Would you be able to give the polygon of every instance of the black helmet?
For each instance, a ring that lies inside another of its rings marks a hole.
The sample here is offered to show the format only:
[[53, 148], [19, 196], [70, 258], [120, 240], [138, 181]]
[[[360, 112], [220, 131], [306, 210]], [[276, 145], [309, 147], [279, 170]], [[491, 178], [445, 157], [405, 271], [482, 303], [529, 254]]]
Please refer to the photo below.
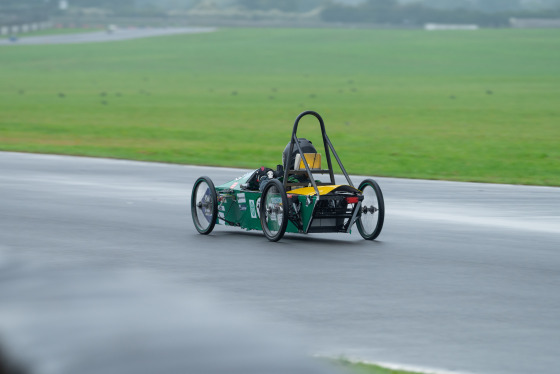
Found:
[[[294, 143], [292, 154], [288, 156], [290, 146], [289, 142], [283, 152], [283, 156], [282, 159], [284, 168], [287, 169], [292, 170], [294, 167], [296, 156], [299, 152], [297, 147]], [[298, 138], [298, 142], [300, 146], [303, 153], [317, 153], [317, 152], [311, 141], [304, 138]], [[289, 164], [287, 163], [289, 159]]]

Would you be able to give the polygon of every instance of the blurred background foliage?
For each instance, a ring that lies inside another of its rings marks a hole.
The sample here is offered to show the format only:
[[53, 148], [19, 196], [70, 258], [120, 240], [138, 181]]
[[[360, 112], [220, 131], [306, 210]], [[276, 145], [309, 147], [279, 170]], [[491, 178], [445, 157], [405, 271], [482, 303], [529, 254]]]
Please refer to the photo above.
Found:
[[538, 18], [560, 18], [560, 0], [121, 0], [117, 1], [109, 0], [1, 0], [0, 5], [0, 25], [15, 24], [19, 22], [41, 21], [53, 16], [79, 14], [80, 12], [96, 10], [106, 15], [121, 16], [175, 16], [186, 15], [186, 12], [211, 12], [216, 18], [222, 14], [231, 17], [235, 15], [246, 18], [254, 13], [271, 12], [275, 14], [287, 13], [294, 17], [305, 13], [321, 22], [354, 23], [411, 27], [431, 22], [440, 23], [472, 23], [488, 27], [501, 27], [508, 26], [509, 19], [513, 17]]

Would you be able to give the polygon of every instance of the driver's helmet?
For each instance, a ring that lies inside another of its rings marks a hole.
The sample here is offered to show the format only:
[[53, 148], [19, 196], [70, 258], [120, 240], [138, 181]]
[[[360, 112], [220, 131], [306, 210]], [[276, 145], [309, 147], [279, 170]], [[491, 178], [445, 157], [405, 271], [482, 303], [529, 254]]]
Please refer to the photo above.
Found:
[[[284, 169], [288, 168], [289, 170], [293, 170], [295, 162], [296, 157], [299, 152], [295, 143], [291, 155], [288, 155], [290, 146], [289, 142], [283, 152], [283, 156], [282, 158]], [[303, 153], [317, 153], [317, 152], [311, 141], [304, 138], [298, 138], [298, 142], [301, 148]], [[289, 160], [289, 165], [288, 163]]]

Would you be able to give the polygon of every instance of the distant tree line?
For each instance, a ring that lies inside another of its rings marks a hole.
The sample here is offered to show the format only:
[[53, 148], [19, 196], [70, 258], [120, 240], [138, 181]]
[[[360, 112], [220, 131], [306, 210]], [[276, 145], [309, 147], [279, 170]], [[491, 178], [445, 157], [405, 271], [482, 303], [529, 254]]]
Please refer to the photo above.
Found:
[[552, 9], [560, 7], [560, 0], [399, 0], [400, 3], [406, 4], [414, 2], [415, 3], [419, 3], [428, 7], [438, 9], [456, 9], [481, 11], [487, 13], [501, 13], [515, 11], [537, 11], [545, 9]]
[[[510, 17], [542, 17], [547, 18], [560, 17], [560, 8], [550, 10], [532, 11], [521, 10], [509, 11], [487, 11], [471, 8], [465, 9], [433, 8], [418, 2], [403, 4], [395, 0], [367, 0], [366, 2], [355, 6], [331, 3], [325, 7], [321, 14], [322, 20], [330, 22], [360, 23], [415, 25], [420, 25], [428, 23], [476, 24], [481, 26], [494, 27], [508, 26]], [[494, 9], [501, 9], [496, 2]]]
[[236, 3], [240, 6], [248, 10], [257, 10], [266, 11], [275, 9], [286, 12], [299, 12], [312, 10], [329, 2], [326, 0], [237, 0]]
[[[501, 27], [509, 25], [509, 18], [560, 18], [560, 0], [534, 0], [534, 4], [541, 4], [530, 7], [531, 0], [367, 0], [357, 5], [344, 4], [342, 0], [117, 0], [67, 0], [70, 9], [83, 8], [99, 8], [109, 10], [112, 14], [128, 16], [155, 15], [166, 15], [166, 11], [172, 9], [191, 9], [201, 5], [210, 5], [219, 9], [233, 8], [250, 11], [267, 11], [276, 10], [288, 13], [305, 12], [315, 9], [320, 9], [320, 19], [329, 22], [381, 24], [416, 26], [431, 23], [475, 24], [488, 27]], [[50, 15], [60, 13], [58, 8], [59, 0], [0, 0], [0, 23], [5, 25], [29, 22], [38, 22], [46, 20]], [[544, 9], [546, 4], [554, 9]]]
[[48, 1], [42, 0], [0, 0], [0, 25], [5, 26], [17, 25], [27, 23], [42, 22], [48, 20], [48, 17], [51, 13], [54, 5]]
[[238, 4], [248, 9], [260, 10], [264, 10], [277, 9], [286, 12], [292, 12], [298, 10], [297, 0], [238, 0]]
[[125, 12], [135, 8], [136, 2], [135, 0], [117, 0], [119, 1], [111, 0], [67, 0], [71, 7], [90, 8], [96, 8], [109, 9], [118, 12], [125, 11]]

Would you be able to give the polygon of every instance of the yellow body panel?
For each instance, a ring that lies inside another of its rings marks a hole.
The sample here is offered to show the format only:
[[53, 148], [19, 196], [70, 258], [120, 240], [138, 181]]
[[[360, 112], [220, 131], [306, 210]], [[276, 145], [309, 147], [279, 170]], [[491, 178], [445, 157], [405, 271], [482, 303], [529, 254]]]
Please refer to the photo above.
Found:
[[[311, 187], [305, 187], [303, 188], [295, 189], [287, 192], [291, 194], [306, 195], [312, 196], [316, 194], [315, 188]], [[321, 195], [325, 195], [331, 192], [337, 188], [341, 186], [342, 185], [327, 185], [325, 186], [318, 186], [319, 194]]]

